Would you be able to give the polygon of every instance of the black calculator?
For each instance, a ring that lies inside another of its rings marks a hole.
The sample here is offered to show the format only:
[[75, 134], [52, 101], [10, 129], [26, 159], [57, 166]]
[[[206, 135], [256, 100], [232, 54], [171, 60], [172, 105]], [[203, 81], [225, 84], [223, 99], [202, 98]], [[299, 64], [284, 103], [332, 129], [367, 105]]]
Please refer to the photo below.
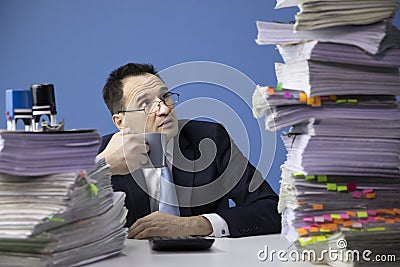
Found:
[[158, 251], [184, 251], [205, 250], [210, 249], [215, 240], [212, 238], [199, 237], [185, 236], [177, 236], [175, 237], [154, 237], [149, 240], [152, 249]]

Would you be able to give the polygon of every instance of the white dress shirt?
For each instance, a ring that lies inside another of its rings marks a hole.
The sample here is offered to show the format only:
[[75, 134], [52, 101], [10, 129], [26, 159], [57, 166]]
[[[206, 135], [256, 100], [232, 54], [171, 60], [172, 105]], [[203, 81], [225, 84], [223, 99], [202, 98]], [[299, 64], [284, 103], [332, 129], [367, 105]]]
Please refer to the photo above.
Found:
[[[150, 198], [150, 206], [151, 212], [158, 211], [159, 207], [160, 187], [160, 182], [161, 168], [146, 168], [142, 169], [145, 180]], [[208, 220], [212, 226], [213, 230], [210, 236], [219, 237], [229, 236], [230, 234], [228, 226], [226, 222], [222, 217], [215, 213], [209, 214], [202, 214], [202, 216]], [[167, 160], [168, 166], [172, 175], [172, 167], [171, 163], [173, 159], [172, 150], [173, 152], [173, 139], [167, 144]]]

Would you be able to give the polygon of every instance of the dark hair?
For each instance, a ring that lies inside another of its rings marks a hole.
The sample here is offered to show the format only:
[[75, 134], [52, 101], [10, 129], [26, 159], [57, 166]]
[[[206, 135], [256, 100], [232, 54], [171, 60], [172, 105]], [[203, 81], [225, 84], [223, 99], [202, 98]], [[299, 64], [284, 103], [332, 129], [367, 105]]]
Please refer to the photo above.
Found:
[[148, 73], [155, 75], [157, 75], [153, 66], [154, 65], [148, 64], [129, 63], [125, 65], [118, 68], [111, 72], [103, 88], [102, 92], [104, 101], [112, 115], [123, 109], [123, 99], [122, 80], [130, 76], [137, 76], [142, 75]]

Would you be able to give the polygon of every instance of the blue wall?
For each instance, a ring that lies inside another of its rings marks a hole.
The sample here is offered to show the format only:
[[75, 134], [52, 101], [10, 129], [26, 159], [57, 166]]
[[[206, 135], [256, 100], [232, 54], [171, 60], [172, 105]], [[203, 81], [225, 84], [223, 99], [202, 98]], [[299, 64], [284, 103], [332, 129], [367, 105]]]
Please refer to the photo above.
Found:
[[[254, 41], [257, 34], [255, 20], [288, 22], [293, 19], [296, 8], [273, 10], [275, 0], [229, 0], [221, 1], [209, 0], [163, 1], [159, 0], [147, 1], [109, 1], [89, 0], [81, 1], [73, 0], [65, 1], [43, 0], [0, 0], [0, 111], [4, 111], [4, 90], [11, 88], [27, 88], [34, 83], [55, 83], [59, 119], [64, 118], [68, 129], [77, 128], [97, 128], [102, 135], [116, 130], [101, 97], [101, 90], [105, 80], [110, 71], [119, 66], [128, 62], [138, 62], [153, 63], [158, 71], [180, 63], [199, 60], [217, 62], [237, 69], [255, 83], [265, 85], [276, 85], [276, 80], [273, 67], [274, 61], [281, 61], [280, 56], [273, 46], [257, 46]], [[226, 88], [216, 85], [201, 83], [184, 85], [175, 89], [183, 95], [183, 102], [193, 98], [203, 100], [207, 98], [217, 100], [232, 107], [231, 113], [238, 117], [236, 121], [222, 120], [235, 141], [249, 158], [253, 164], [257, 165], [275, 190], [279, 188], [280, 166], [284, 161], [286, 152], [277, 133], [277, 150], [274, 157], [274, 135], [263, 131], [264, 121], [253, 119], [249, 106], [254, 87]], [[221, 122], [217, 114], [214, 118], [203, 112], [212, 106], [205, 102], [198, 107], [199, 117], [207, 117]], [[190, 117], [187, 108], [177, 112], [182, 118]], [[244, 137], [237, 122], [245, 126], [248, 136]], [[5, 117], [0, 116], [0, 128], [6, 128]], [[221, 113], [216, 104], [214, 110], [215, 114]], [[394, 24], [400, 25], [398, 15]], [[271, 162], [273, 167], [268, 173]]]

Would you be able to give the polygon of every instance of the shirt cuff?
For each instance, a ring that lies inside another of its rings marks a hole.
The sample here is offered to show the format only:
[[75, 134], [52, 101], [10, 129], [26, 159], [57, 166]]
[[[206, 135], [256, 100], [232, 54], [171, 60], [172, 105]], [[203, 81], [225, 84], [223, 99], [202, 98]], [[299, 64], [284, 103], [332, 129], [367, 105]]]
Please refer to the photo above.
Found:
[[226, 222], [220, 215], [213, 213], [211, 214], [202, 214], [201, 216], [205, 217], [211, 224], [213, 229], [213, 232], [209, 235], [212, 236], [213, 236], [217, 238], [222, 237], [229, 236], [230, 234], [228, 226]]

